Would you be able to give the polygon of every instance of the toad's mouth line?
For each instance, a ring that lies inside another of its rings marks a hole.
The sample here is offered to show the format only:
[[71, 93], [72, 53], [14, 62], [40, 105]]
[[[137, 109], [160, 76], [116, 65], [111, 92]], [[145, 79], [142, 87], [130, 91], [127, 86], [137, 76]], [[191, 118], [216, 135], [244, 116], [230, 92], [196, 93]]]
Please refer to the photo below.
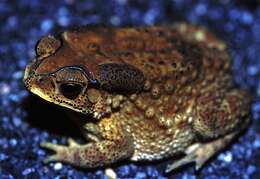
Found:
[[37, 88], [31, 87], [31, 89], [29, 89], [32, 93], [49, 102], [55, 103], [55, 101], [49, 97], [49, 95], [44, 94], [44, 93], [41, 89]]
[[[63, 107], [64, 108], [69, 109], [76, 112], [83, 114], [91, 115], [90, 114], [90, 112], [88, 110], [84, 111], [80, 109], [78, 109], [72, 106], [67, 103], [63, 103], [62, 101], [57, 101], [52, 98], [48, 95], [44, 93], [41, 89], [37, 88], [36, 88], [32, 86], [29, 90], [29, 91], [43, 99], [51, 103], [56, 104], [59, 106]], [[93, 116], [98, 117], [97, 114], [94, 113]]]

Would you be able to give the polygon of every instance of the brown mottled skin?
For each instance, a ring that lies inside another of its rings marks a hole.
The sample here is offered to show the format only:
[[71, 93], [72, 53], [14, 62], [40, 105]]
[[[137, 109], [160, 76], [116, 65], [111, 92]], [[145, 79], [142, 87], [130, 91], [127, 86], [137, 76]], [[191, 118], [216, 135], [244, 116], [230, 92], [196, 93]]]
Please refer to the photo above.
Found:
[[245, 91], [235, 88], [232, 82], [230, 58], [224, 43], [204, 28], [182, 23], [171, 26], [159, 26], [132, 28], [116, 28], [86, 27], [75, 30], [66, 31], [56, 37], [46, 36], [39, 41], [36, 47], [36, 59], [27, 66], [24, 78], [25, 86], [32, 92], [48, 101], [86, 115], [84, 122], [79, 125], [84, 136], [89, 142], [85, 145], [80, 145], [69, 139], [69, 147], [46, 142], [41, 145], [57, 153], [47, 158], [45, 162], [60, 161], [81, 167], [90, 168], [106, 165], [124, 159], [130, 159], [131, 161], [154, 160], [186, 154], [184, 158], [177, 160], [167, 167], [167, 172], [190, 162], [196, 162], [196, 167], [200, 168], [209, 158], [228, 144], [239, 133], [249, 124], [249, 115], [250, 97]]

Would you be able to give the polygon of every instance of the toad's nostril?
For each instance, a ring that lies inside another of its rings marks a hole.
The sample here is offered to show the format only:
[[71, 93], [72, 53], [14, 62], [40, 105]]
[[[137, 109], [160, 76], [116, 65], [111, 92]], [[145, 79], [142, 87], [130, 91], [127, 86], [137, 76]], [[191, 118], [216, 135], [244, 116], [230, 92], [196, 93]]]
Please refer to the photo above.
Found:
[[27, 65], [25, 70], [24, 73], [24, 79], [23, 77], [24, 82], [28, 80], [33, 74], [32, 75], [33, 72], [31, 68], [32, 64], [28, 64], [30, 65]]
[[52, 88], [55, 89], [56, 87], [55, 83], [52, 79], [51, 84]]

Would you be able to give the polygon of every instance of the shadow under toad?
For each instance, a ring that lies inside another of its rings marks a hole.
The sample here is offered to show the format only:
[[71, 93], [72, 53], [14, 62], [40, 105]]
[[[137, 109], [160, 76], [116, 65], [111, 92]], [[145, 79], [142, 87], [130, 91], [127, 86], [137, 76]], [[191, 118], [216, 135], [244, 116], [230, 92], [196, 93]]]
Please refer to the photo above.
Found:
[[45, 130], [49, 133], [61, 136], [65, 136], [75, 138], [77, 138], [81, 136], [80, 131], [77, 126], [77, 124], [73, 120], [68, 117], [64, 111], [67, 111], [63, 108], [55, 105], [45, 101], [36, 96], [32, 95], [29, 95], [28, 97], [24, 99], [22, 104], [23, 108], [27, 113], [27, 115], [25, 119], [31, 126], [40, 129]]

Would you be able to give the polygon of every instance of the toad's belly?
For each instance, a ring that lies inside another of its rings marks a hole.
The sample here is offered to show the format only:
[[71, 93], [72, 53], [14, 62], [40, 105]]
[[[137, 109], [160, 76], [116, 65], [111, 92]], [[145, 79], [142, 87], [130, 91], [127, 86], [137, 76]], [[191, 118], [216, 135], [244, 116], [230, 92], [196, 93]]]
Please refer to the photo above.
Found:
[[[124, 109], [122, 111], [120, 120], [123, 127], [126, 131], [132, 138], [134, 146], [134, 153], [131, 159], [132, 161], [149, 160], [154, 160], [172, 156], [176, 155], [184, 151], [194, 140], [194, 135], [192, 129], [188, 123], [177, 124], [173, 122], [171, 126], [166, 126], [159, 123], [157, 118], [155, 115], [153, 118], [147, 119], [140, 110], [134, 108], [130, 102], [127, 108], [133, 107], [133, 111], [130, 113]], [[174, 121], [174, 118], [170, 119]]]

